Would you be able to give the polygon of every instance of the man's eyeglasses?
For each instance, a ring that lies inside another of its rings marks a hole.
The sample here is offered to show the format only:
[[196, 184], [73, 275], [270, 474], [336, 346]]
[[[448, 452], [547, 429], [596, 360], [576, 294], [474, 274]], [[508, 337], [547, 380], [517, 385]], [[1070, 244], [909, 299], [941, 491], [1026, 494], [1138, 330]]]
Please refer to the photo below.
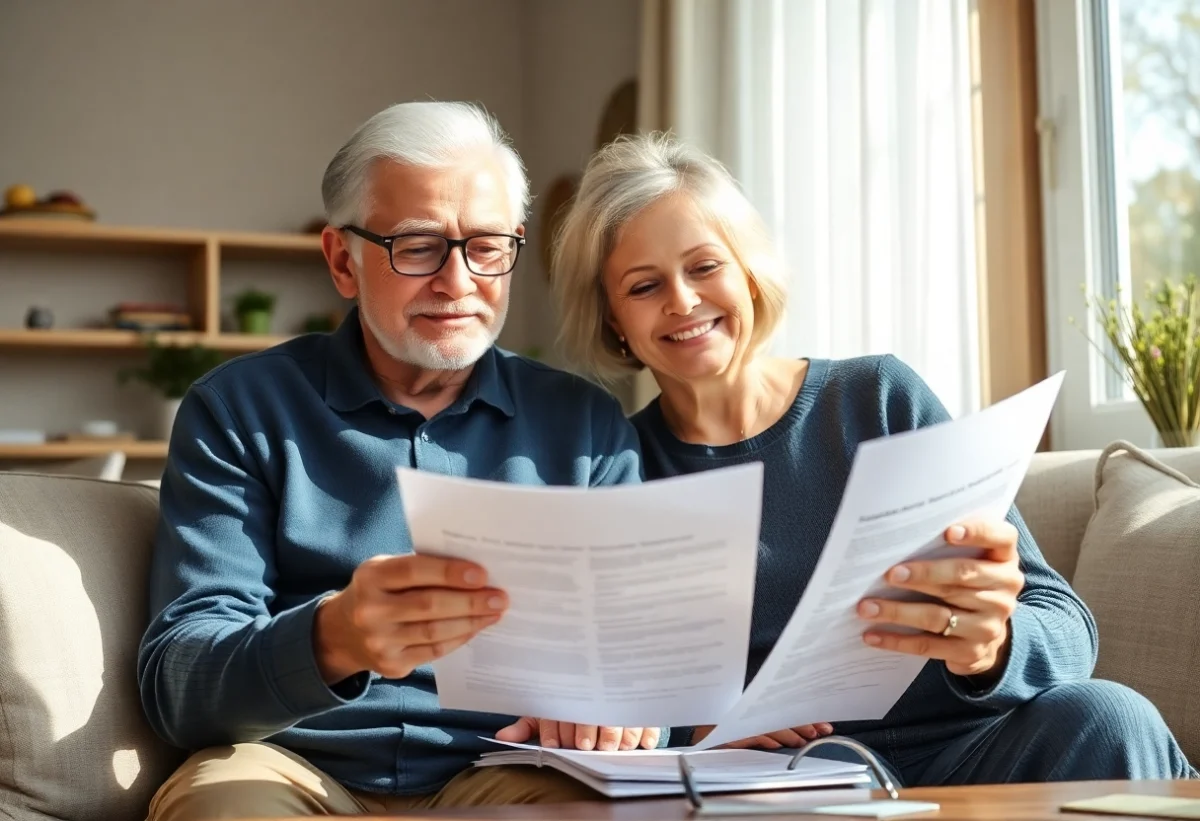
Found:
[[416, 233], [382, 236], [353, 225], [344, 225], [343, 229], [388, 250], [391, 266], [396, 273], [405, 276], [431, 276], [442, 269], [454, 248], [459, 248], [469, 272], [481, 276], [501, 276], [510, 273], [514, 268], [521, 248], [526, 242], [524, 237], [508, 234], [475, 235], [460, 239], [450, 239], [440, 235], [427, 233]]

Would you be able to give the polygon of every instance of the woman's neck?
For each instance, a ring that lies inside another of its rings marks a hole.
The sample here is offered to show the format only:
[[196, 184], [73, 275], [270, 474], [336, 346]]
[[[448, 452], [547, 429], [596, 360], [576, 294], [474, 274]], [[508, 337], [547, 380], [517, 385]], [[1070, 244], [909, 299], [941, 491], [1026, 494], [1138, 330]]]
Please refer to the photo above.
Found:
[[743, 441], [761, 433], [779, 421], [794, 401], [808, 364], [802, 360], [759, 358], [737, 371], [701, 382], [689, 382], [672, 379], [660, 379], [660, 406], [666, 423], [676, 437], [685, 442], [717, 446]]

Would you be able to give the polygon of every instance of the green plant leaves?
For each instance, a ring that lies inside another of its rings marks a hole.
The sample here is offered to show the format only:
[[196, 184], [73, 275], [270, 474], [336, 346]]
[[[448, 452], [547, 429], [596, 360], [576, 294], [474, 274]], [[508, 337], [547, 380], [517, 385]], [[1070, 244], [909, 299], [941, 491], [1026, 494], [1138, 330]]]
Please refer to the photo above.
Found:
[[130, 379], [144, 382], [159, 391], [168, 399], [182, 398], [192, 383], [224, 361], [224, 354], [199, 344], [188, 346], [160, 345], [152, 335], [147, 341], [148, 362], [143, 367], [122, 369], [118, 375], [119, 382], [124, 383]]

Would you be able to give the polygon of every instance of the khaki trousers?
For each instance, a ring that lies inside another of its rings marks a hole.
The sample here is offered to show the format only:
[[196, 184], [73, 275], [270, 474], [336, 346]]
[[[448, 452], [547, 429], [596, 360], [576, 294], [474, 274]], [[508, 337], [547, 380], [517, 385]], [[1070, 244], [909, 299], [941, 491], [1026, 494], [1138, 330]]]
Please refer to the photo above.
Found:
[[190, 757], [160, 788], [150, 804], [149, 821], [206, 821], [210, 819], [275, 818], [332, 815], [388, 814], [408, 810], [536, 803], [551, 803], [596, 799], [600, 794], [553, 769], [518, 766], [467, 768], [437, 793], [415, 796], [394, 796], [350, 791], [291, 751], [266, 743], [246, 743], [203, 750]]

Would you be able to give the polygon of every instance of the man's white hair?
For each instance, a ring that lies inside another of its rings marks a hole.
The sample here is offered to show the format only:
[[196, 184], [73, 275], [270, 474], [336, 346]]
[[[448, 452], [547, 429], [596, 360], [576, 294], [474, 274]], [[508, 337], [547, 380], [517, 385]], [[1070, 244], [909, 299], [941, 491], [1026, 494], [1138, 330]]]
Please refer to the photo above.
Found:
[[512, 214], [516, 225], [525, 222], [530, 201], [529, 184], [523, 164], [497, 120], [481, 106], [463, 102], [417, 101], [395, 104], [377, 113], [360, 126], [335, 155], [326, 169], [322, 183], [322, 194], [327, 221], [335, 228], [358, 223], [366, 217], [371, 169], [376, 160], [385, 159], [420, 168], [445, 168], [472, 152], [496, 152], [506, 179]]

